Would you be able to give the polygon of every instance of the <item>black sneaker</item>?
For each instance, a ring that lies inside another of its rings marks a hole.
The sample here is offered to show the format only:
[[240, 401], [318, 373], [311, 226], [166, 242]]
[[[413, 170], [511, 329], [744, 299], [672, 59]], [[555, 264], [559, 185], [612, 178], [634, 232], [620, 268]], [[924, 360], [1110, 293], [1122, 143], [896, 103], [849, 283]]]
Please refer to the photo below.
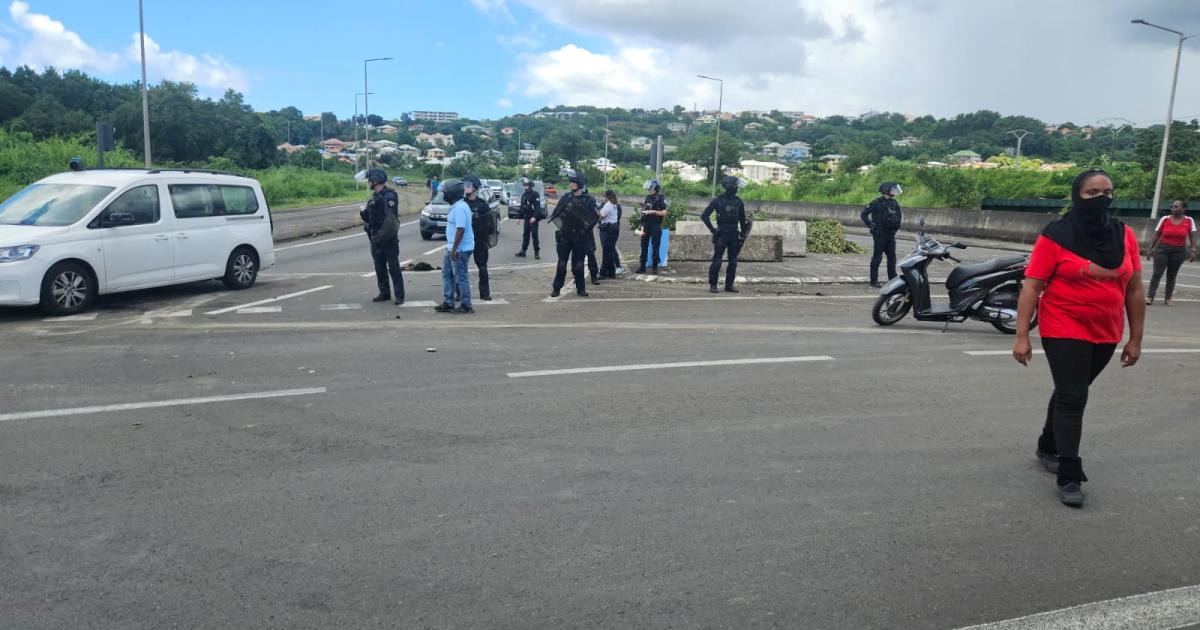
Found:
[[877, 282], [870, 283], [870, 288], [874, 289], [878, 289], [883, 288], [881, 284]]
[[652, 276], [653, 275], [657, 275], [659, 272], [658, 268], [657, 267], [653, 267], [650, 272]]
[[388, 295], [381, 294], [372, 299], [372, 301], [377, 303], [389, 301], [392, 298]]
[[450, 313], [454, 311], [456, 307], [446, 302], [442, 303], [434, 308], [435, 311], [441, 313]]
[[526, 257], [526, 252], [524, 251], [520, 251], [513, 254], [517, 257]]
[[587, 291], [585, 290], [578, 290], [576, 294], [580, 297], [588, 297], [589, 295]]
[[455, 314], [472, 314], [476, 311], [470, 306], [462, 305], [452, 311]]
[[553, 289], [551, 295], [550, 293], [550, 297], [555, 298], [560, 297], [560, 290], [558, 289]]
[[598, 285], [600, 284], [598, 276], [591, 276], [591, 281], [593, 285]]
[[719, 293], [719, 291], [718, 286], [714, 284], [715, 285], [710, 285], [709, 291], [714, 294]]
[[1063, 504], [1072, 507], [1082, 507], [1084, 500], [1084, 495], [1080, 483], [1072, 481], [1057, 486], [1060, 500]]
[[491, 301], [493, 300], [492, 296], [488, 295], [482, 295], [481, 294], [480, 299], [486, 301]]
[[641, 274], [646, 273], [646, 269], [644, 266], [640, 266], [636, 269], [635, 273]]
[[732, 285], [727, 285], [724, 290], [727, 292], [732, 293], [739, 293], [739, 290], [737, 289]]
[[1047, 453], [1040, 450], [1035, 450], [1035, 456], [1048, 472], [1052, 474], [1057, 474], [1059, 469], [1059, 457], [1055, 454]]
[[534, 257], [536, 260], [540, 260], [540, 252], [535, 251]]
[[402, 297], [394, 299], [394, 304], [397, 305], [402, 305], [405, 303], [405, 299]]

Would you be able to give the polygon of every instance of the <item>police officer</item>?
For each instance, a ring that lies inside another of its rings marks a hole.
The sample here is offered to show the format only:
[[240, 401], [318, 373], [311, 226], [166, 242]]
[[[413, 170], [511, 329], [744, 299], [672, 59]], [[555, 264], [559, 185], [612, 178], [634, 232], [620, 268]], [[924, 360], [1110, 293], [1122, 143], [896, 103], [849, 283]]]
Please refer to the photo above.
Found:
[[[713, 199], [704, 211], [701, 218], [713, 235], [714, 253], [709, 270], [710, 293], [718, 293], [718, 277], [724, 252], [728, 251], [728, 263], [725, 279], [725, 291], [733, 293], [739, 292], [734, 286], [736, 274], [738, 255], [750, 228], [750, 223], [746, 216], [743, 202], [737, 196], [740, 181], [736, 177], [727, 176], [722, 179], [723, 194]], [[717, 227], [713, 226], [710, 217], [714, 212], [717, 216]]]
[[494, 236], [497, 232], [497, 222], [488, 200], [479, 194], [483, 187], [481, 180], [473, 174], [468, 174], [462, 179], [465, 189], [466, 199], [472, 214], [472, 228], [475, 239], [473, 258], [478, 270], [478, 282], [481, 301], [491, 301], [489, 275], [487, 266], [489, 258], [489, 248], [495, 244]]
[[861, 219], [870, 230], [874, 241], [873, 253], [870, 265], [870, 287], [879, 289], [878, 272], [882, 258], [886, 254], [888, 279], [893, 279], [896, 275], [896, 244], [895, 235], [901, 225], [902, 216], [901, 209], [895, 198], [903, 192], [899, 184], [894, 182], [885, 182], [878, 187], [881, 195], [865, 207], [861, 214]]
[[551, 297], [558, 297], [565, 282], [567, 263], [569, 258], [578, 296], [587, 297], [584, 275], [585, 259], [590, 241], [589, 236], [597, 220], [597, 205], [595, 200], [586, 189], [586, 179], [582, 172], [570, 168], [567, 172], [570, 190], [569, 194], [561, 197], [549, 220], [558, 220], [561, 227], [556, 233], [556, 247], [558, 258], [555, 277], [553, 281]]
[[652, 273], [657, 275], [660, 262], [660, 253], [662, 238], [662, 227], [663, 221], [667, 214], [667, 207], [665, 198], [661, 193], [661, 185], [655, 178], [647, 182], [644, 187], [649, 193], [644, 200], [641, 219], [642, 232], [640, 258], [640, 263], [636, 273], [646, 273], [647, 247], [652, 246]]
[[391, 189], [386, 186], [387, 176], [382, 169], [374, 168], [367, 171], [366, 178], [374, 193], [360, 213], [366, 231], [370, 240], [371, 252], [374, 263], [379, 293], [372, 301], [383, 302], [392, 298], [393, 293], [389, 284], [389, 276], [394, 289], [395, 304], [399, 305], [404, 303], [405, 291], [404, 283], [399, 261], [399, 249], [398, 238], [399, 220], [398, 216], [399, 202], [398, 195]]
[[533, 181], [527, 178], [522, 178], [521, 183], [524, 189], [520, 202], [519, 218], [523, 226], [522, 247], [515, 255], [519, 257], [525, 257], [531, 238], [533, 243], [535, 259], [540, 259], [539, 222], [545, 217], [544, 210], [541, 205], [541, 196], [534, 190]]

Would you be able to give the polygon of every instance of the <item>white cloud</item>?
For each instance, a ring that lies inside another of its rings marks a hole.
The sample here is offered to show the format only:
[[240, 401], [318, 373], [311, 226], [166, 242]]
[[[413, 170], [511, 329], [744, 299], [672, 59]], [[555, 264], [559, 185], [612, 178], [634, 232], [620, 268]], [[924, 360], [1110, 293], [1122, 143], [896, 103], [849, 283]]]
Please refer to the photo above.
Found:
[[525, 68], [521, 74], [529, 79], [523, 82], [525, 96], [546, 98], [550, 104], [589, 104], [602, 106], [634, 105], [658, 98], [651, 91], [663, 76], [665, 51], [652, 48], [622, 48], [614, 55], [598, 54], [569, 43], [560, 49], [541, 54], [525, 56]]
[[497, 100], [497, 106], [506, 109], [511, 109], [513, 106], [513, 102], [507, 98], [502, 97]]
[[508, 8], [505, 0], [471, 0], [471, 2], [480, 12], [485, 14], [498, 13], [506, 16], [509, 20], [513, 20], [512, 16]]
[[65, 28], [64, 24], [44, 14], [32, 13], [28, 3], [18, 0], [9, 5], [9, 14], [14, 24], [28, 33], [29, 37], [21, 46], [17, 59], [18, 64], [39, 68], [50, 66], [108, 73], [117, 69], [121, 63], [118, 55], [99, 51], [90, 46], [76, 33]]
[[[203, 88], [222, 90], [231, 88], [240, 91], [245, 91], [249, 86], [249, 81], [244, 71], [222, 59], [208, 54], [194, 55], [175, 50], [165, 51], [147, 34], [145, 43], [147, 72], [155, 77], [174, 81], [189, 82]], [[136, 33], [132, 35], [132, 42], [127, 51], [127, 58], [135, 63], [140, 63], [140, 36]]]

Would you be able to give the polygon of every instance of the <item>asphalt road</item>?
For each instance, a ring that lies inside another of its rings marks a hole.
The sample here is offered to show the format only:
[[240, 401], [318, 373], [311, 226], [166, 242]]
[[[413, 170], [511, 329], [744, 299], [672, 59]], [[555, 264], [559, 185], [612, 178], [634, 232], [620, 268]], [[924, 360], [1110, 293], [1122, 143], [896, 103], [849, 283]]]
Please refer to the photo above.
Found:
[[[547, 301], [553, 254], [546, 244], [542, 261], [514, 258], [520, 229], [507, 220], [492, 258], [495, 304], [479, 303], [475, 316], [439, 315], [420, 302], [440, 300], [439, 273], [407, 273], [409, 307], [376, 304], [365, 237], [352, 232], [279, 246], [278, 262], [251, 291], [231, 292], [212, 282], [110, 297], [85, 318], [45, 321], [31, 309], [1, 310], [0, 447], [0, 628], [565, 628], [602, 627], [956, 628], [1200, 583], [1200, 475], [1196, 467], [1197, 303], [1150, 309], [1146, 357], [1135, 368], [1110, 367], [1093, 389], [1083, 438], [1089, 503], [1080, 511], [1063, 507], [1031, 455], [1051, 385], [1043, 358], [1023, 369], [1005, 355], [1012, 340], [978, 321], [949, 328], [907, 320], [885, 329], [870, 322], [871, 293], [860, 286], [749, 288], [738, 296], [710, 296], [703, 287], [616, 281], [589, 288], [593, 297]], [[440, 265], [442, 241], [422, 242], [413, 223], [402, 228], [401, 257]]]

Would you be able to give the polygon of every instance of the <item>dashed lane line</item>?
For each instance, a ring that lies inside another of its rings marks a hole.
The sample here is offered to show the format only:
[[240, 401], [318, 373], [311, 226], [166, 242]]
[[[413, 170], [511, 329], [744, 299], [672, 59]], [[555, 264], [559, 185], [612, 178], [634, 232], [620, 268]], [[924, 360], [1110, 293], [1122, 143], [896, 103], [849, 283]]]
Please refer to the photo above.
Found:
[[282, 306], [261, 306], [259, 307], [254, 307], [239, 309], [235, 312], [238, 314], [255, 314], [278, 313], [282, 311]]
[[[274, 251], [278, 252], [324, 244], [356, 237], [365, 236], [365, 232], [357, 232], [352, 234], [298, 244], [275, 248]], [[416, 224], [420, 221], [412, 221], [400, 224], [400, 228]]]
[[320, 309], [324, 311], [360, 310], [362, 308], [361, 304], [353, 303], [339, 303], [337, 304], [331, 304], [321, 305]]
[[326, 393], [328, 388], [322, 387], [308, 388], [255, 392], [238, 394], [141, 402], [35, 411], [29, 411], [0, 414], [0, 422], [68, 416], [179, 406], [261, 399], [300, 396]]
[[206, 312], [205, 315], [218, 315], [280, 301], [332, 288], [334, 285], [324, 285], [324, 286], [313, 288], [276, 297], [257, 301], [249, 303]]
[[94, 321], [98, 316], [98, 312], [93, 312], [70, 316], [54, 317], [45, 318], [41, 321], [49, 323], [70, 323], [86, 321]]
[[828, 361], [835, 358], [825, 355], [785, 357], [679, 362], [674, 363], [640, 364], [546, 370], [507, 373], [508, 378], [522, 378], [581, 374], [667, 369], [700, 367], [770, 364]]

